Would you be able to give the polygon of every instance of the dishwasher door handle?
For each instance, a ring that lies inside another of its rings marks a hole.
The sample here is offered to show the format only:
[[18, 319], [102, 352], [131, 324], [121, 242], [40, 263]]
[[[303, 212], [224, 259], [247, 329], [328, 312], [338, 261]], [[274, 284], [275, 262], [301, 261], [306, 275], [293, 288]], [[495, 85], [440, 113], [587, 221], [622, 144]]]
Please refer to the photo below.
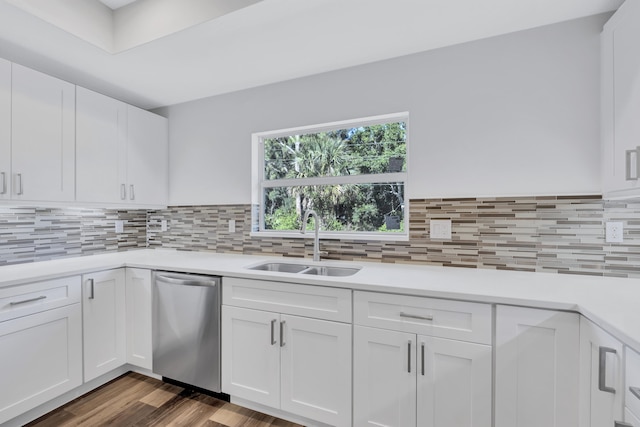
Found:
[[157, 275], [155, 280], [171, 284], [187, 286], [212, 286], [217, 284], [217, 282], [213, 280], [197, 280], [179, 279], [171, 277], [161, 275]]

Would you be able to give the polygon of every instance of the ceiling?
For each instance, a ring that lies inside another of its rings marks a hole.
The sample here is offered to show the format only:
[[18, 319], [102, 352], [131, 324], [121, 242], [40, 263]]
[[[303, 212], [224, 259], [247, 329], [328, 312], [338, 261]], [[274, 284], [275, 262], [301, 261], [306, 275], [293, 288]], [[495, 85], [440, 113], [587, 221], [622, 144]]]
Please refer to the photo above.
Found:
[[[0, 56], [144, 108], [153, 108], [381, 60], [605, 12], [617, 9], [623, 0], [287, 0], [264, 0], [244, 8], [116, 54], [112, 54], [33, 15], [5, 0], [0, 0]], [[111, 7], [124, 6], [127, 0], [99, 0]], [[87, 17], [86, 25], [91, 25], [91, 18]]]
[[104, 4], [111, 9], [114, 10], [118, 9], [136, 1], [137, 0], [100, 0], [100, 2]]

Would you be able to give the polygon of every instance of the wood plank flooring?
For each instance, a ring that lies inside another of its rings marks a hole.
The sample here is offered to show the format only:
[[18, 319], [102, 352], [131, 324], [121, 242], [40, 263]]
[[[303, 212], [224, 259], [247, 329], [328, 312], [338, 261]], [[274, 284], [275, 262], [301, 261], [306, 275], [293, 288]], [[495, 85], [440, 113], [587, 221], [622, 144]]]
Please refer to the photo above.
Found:
[[135, 373], [130, 372], [49, 413], [27, 425], [29, 427], [114, 426], [193, 426], [216, 427], [301, 427], [299, 425], [219, 400], [213, 397], [192, 391]]

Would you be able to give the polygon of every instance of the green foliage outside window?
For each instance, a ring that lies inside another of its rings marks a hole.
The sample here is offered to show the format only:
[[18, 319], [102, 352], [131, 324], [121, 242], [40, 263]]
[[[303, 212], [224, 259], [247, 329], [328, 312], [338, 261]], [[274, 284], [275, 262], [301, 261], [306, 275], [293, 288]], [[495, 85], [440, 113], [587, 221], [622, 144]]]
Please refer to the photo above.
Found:
[[[406, 123], [396, 122], [276, 138], [264, 139], [264, 180], [271, 180], [382, 174], [406, 172]], [[269, 187], [265, 188], [264, 201], [264, 224], [266, 230], [292, 230], [299, 229], [302, 214], [308, 209], [314, 209], [322, 219], [322, 229], [329, 231], [402, 232], [404, 228], [404, 182], [377, 182], [373, 175], [371, 183]]]

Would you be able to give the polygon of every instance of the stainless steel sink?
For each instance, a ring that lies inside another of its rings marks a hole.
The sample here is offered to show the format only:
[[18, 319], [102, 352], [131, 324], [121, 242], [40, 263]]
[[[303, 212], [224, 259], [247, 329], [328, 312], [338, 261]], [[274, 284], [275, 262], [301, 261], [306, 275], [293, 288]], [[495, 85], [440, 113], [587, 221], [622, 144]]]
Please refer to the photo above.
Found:
[[339, 277], [350, 276], [358, 272], [360, 268], [337, 267], [335, 266], [314, 266], [300, 272], [303, 274], [315, 275], [324, 276], [332, 276]]
[[300, 264], [286, 263], [273, 262], [269, 262], [258, 265], [249, 268], [253, 270], [270, 271], [275, 272], [298, 273], [308, 268], [308, 266]]
[[307, 274], [310, 275], [324, 276], [341, 277], [350, 276], [358, 272], [362, 268], [358, 267], [346, 267], [322, 265], [311, 265], [290, 263], [274, 262], [268, 262], [253, 266], [247, 268], [254, 270], [287, 273]]

